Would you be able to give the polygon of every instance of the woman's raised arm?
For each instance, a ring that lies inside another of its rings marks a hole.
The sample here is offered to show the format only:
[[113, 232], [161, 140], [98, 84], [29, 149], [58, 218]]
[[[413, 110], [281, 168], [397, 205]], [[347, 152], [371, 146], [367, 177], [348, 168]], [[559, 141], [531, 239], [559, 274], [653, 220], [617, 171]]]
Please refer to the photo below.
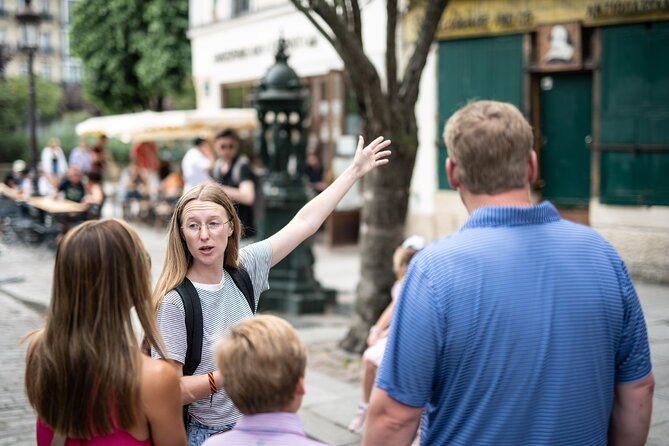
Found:
[[328, 187], [302, 207], [291, 221], [284, 227], [268, 239], [272, 248], [272, 267], [279, 262], [308, 237], [314, 234], [343, 197], [349, 191], [356, 181], [370, 171], [389, 162], [387, 158], [390, 154], [390, 150], [384, 150], [389, 146], [391, 141], [379, 136], [365, 148], [363, 138], [359, 137], [357, 149], [352, 164]]

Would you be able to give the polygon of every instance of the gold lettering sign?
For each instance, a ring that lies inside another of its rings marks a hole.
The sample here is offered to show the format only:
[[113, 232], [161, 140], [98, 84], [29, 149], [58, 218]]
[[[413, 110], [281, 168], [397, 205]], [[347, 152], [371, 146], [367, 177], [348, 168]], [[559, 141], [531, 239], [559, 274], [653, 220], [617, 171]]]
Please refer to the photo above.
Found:
[[[442, 18], [436, 39], [446, 39], [527, 32], [536, 30], [539, 25], [554, 23], [579, 22], [586, 26], [593, 26], [650, 21], [669, 20], [669, 0], [491, 0], [485, 1], [451, 0]], [[420, 19], [420, 14], [424, 1], [419, 0], [411, 2], [412, 9], [407, 17], [407, 27], [409, 36], [417, 36], [417, 24]]]

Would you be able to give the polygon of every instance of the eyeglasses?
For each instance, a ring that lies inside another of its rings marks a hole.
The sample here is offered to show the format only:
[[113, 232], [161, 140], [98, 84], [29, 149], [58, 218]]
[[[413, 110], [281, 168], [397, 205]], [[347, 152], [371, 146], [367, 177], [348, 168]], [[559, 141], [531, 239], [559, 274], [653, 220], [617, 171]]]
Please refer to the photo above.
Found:
[[231, 149], [235, 148], [235, 145], [233, 144], [220, 144], [218, 147], [221, 149]]
[[[216, 220], [208, 222], [205, 226], [207, 227], [208, 232], [212, 234], [216, 234], [220, 232], [226, 224], [232, 222], [232, 217], [228, 221], [222, 222]], [[181, 227], [185, 233], [192, 236], [199, 235], [201, 228], [202, 230], [203, 225], [199, 223], [192, 222], [185, 225]]]

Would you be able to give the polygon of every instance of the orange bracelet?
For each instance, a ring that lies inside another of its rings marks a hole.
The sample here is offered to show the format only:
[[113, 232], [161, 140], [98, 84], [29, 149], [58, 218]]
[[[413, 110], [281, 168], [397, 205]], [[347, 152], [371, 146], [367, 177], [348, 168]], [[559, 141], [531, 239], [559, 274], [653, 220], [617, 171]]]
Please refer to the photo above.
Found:
[[215, 382], [214, 373], [212, 372], [208, 372], [207, 375], [209, 380], [210, 392], [210, 407], [212, 406], [213, 402], [213, 396], [217, 391], [217, 387]]
[[209, 381], [210, 391], [212, 395], [217, 392], [217, 388], [213, 372], [208, 372], [208, 377]]

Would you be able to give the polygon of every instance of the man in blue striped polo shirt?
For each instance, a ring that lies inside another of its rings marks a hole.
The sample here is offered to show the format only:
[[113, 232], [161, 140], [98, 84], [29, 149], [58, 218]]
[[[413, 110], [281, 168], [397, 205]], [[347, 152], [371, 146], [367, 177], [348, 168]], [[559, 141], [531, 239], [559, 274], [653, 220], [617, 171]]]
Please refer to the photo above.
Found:
[[644, 317], [636, 293], [623, 263], [615, 250], [592, 229], [562, 219], [550, 203], [530, 204], [529, 186], [537, 177], [537, 162], [531, 128], [515, 106], [492, 101], [472, 102], [454, 114], [446, 124], [445, 137], [449, 157], [446, 166], [451, 186], [457, 189], [471, 217], [459, 231], [432, 244], [412, 259], [393, 318], [387, 347], [370, 404], [368, 424], [363, 441], [365, 445], [409, 445], [422, 416], [420, 439], [422, 445], [605, 445], [643, 445], [648, 434], [654, 384]]

